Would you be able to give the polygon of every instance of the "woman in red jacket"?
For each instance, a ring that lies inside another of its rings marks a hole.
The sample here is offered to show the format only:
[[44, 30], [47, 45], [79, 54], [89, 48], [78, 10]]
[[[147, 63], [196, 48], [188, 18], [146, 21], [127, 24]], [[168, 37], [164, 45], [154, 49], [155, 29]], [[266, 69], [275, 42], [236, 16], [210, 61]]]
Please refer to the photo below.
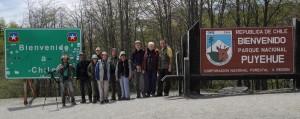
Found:
[[146, 97], [150, 97], [150, 93], [153, 96], [155, 96], [156, 85], [156, 81], [158, 68], [158, 64], [159, 52], [155, 49], [155, 45], [154, 42], [149, 42], [148, 45], [148, 47], [145, 53], [143, 63], [142, 70], [143, 68], [143, 73], [145, 73], [146, 77], [146, 89], [147, 93]]

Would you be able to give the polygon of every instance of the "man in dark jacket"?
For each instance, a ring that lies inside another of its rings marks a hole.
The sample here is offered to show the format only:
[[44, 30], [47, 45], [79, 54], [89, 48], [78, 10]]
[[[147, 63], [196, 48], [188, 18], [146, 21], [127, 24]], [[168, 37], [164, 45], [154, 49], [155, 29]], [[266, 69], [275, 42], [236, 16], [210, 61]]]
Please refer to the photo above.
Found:
[[145, 73], [146, 77], [147, 93], [146, 97], [150, 97], [150, 93], [153, 96], [155, 96], [156, 85], [156, 81], [158, 68], [158, 61], [159, 53], [155, 48], [154, 42], [149, 42], [147, 51], [145, 53], [143, 63], [142, 69], [144, 70], [141, 72]]
[[82, 100], [81, 103], [86, 103], [85, 94], [84, 85], [86, 85], [88, 90], [88, 97], [91, 104], [92, 100], [92, 93], [91, 84], [91, 80], [89, 80], [88, 75], [87, 69], [89, 64], [90, 64], [90, 62], [84, 59], [84, 55], [82, 52], [79, 56], [80, 60], [81, 61], [77, 63], [76, 74], [78, 80], [79, 78], [80, 82], [80, 86], [81, 96]]
[[117, 50], [116, 48], [112, 48], [111, 54], [111, 58], [110, 56], [109, 60], [111, 63], [111, 68], [110, 73], [111, 71], [111, 79], [110, 84], [111, 82], [112, 96], [112, 100], [116, 100], [116, 93], [118, 97], [118, 100], [121, 100], [121, 91], [119, 83], [116, 78], [115, 75], [116, 66], [118, 61], [119, 61], [119, 57], [117, 55]]
[[142, 65], [145, 52], [142, 48], [141, 50], [142, 43], [139, 41], [135, 41], [135, 51], [132, 55], [132, 67], [133, 65], [132, 69], [134, 70], [133, 74], [134, 72], [134, 81], [135, 89], [137, 94], [137, 98], [139, 98], [142, 96], [140, 95], [142, 92], [143, 97], [145, 97], [144, 82], [145, 82], [144, 80], [144, 76], [142, 72]]

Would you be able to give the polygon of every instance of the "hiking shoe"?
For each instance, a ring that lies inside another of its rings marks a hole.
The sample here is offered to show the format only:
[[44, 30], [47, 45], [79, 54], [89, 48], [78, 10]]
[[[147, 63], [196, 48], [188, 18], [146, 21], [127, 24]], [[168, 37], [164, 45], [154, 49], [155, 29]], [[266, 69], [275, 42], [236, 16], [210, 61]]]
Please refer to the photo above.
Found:
[[71, 105], [75, 105], [77, 104], [73, 101], [72, 103], [71, 101]]
[[122, 100], [122, 98], [120, 97], [118, 97], [118, 101]]
[[143, 95], [141, 96], [146, 97], [146, 94], [144, 93], [141, 94]]
[[86, 103], [86, 100], [83, 100], [79, 103]]

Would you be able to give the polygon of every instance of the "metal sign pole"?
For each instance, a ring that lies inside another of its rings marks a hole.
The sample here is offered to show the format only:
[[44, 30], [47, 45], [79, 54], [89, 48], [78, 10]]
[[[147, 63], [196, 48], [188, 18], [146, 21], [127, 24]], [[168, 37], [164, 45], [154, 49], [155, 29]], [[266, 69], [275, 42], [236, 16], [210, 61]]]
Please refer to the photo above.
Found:
[[184, 97], [187, 98], [190, 96], [190, 61], [188, 57], [185, 57], [184, 60], [184, 85], [185, 83], [184, 88]]

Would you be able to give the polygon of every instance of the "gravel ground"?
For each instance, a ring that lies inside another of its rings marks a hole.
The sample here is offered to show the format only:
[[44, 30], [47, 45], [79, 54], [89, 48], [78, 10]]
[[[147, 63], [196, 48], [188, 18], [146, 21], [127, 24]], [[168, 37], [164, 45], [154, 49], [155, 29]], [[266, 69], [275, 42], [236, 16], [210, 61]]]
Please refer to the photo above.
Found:
[[[42, 110], [44, 98], [37, 98], [32, 101], [31, 105], [25, 106], [23, 104], [23, 99], [20, 98], [16, 99], [0, 99], [0, 119], [75, 119], [82, 119], [80, 118], [90, 119], [94, 118], [101, 119], [168, 119], [177, 119], [300, 119], [300, 93], [295, 92], [293, 93], [282, 93], [264, 94], [242, 95], [220, 95], [206, 94], [194, 99], [184, 99], [177, 96], [144, 98], [140, 99], [133, 99], [129, 101], [121, 101], [111, 102], [107, 104], [101, 105], [99, 103], [95, 104], [88, 103], [83, 105], [79, 103], [79, 97], [76, 97], [77, 101], [77, 106], [71, 106], [67, 103], [67, 107], [62, 108], [60, 103], [59, 105], [59, 110], [57, 110], [55, 98], [47, 98], [45, 108]], [[132, 97], [136, 97], [133, 94]], [[60, 98], [58, 98], [59, 102], [60, 102]]]

